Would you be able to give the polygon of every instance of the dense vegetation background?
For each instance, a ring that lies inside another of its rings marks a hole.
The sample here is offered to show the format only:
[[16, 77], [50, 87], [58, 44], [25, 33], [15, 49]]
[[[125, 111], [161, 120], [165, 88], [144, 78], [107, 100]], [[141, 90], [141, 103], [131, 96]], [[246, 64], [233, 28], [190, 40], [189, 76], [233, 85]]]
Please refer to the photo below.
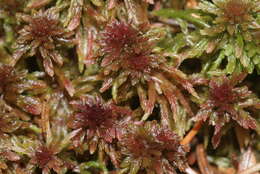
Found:
[[175, 174], [179, 173], [196, 174], [258, 174], [260, 170], [260, 50], [260, 0], [255, 0], [0, 0], [0, 174], [48, 174], [52, 173], [63, 174], [67, 173], [96, 174]]

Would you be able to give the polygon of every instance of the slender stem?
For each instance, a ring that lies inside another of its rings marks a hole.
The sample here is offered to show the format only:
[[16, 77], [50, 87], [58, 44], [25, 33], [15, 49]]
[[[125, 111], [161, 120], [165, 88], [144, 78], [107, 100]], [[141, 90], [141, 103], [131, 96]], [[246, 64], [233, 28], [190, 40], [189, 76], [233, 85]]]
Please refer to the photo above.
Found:
[[203, 123], [204, 122], [200, 121], [198, 122], [197, 122], [189, 133], [182, 139], [180, 143], [183, 145], [185, 145], [189, 144], [195, 135], [197, 134], [201, 127]]
[[[180, 25], [177, 20], [171, 19], [159, 19], [159, 21], [161, 21], [163, 23], [177, 27], [180, 27]], [[192, 29], [196, 29], [196, 26], [192, 24], [188, 24], [188, 28]]]
[[205, 152], [205, 150], [202, 144], [198, 144], [200, 145], [197, 145], [196, 149], [196, 153], [198, 165], [201, 172], [201, 173], [206, 174], [212, 174], [214, 173], [209, 164], [208, 159], [207, 161], [207, 156]]
[[180, 18], [188, 21], [200, 27], [204, 27], [209, 28], [210, 26], [205, 22], [202, 19], [192, 16], [193, 13], [198, 13], [198, 11], [194, 10], [178, 11], [179, 10], [169, 9], [161, 9], [163, 10], [154, 11], [153, 13], [154, 15], [169, 18]]

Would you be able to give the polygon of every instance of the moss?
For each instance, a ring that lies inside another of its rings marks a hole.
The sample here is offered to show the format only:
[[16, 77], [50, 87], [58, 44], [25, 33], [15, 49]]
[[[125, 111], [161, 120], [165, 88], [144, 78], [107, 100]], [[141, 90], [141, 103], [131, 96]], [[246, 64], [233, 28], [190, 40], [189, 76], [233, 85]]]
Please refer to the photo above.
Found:
[[78, 173], [91, 174], [106, 173], [117, 174], [174, 174], [181, 173], [194, 174], [196, 170], [202, 173], [233, 173], [241, 173], [256, 169], [260, 132], [259, 115], [260, 111], [259, 86], [258, 77], [260, 73], [259, 31], [260, 27], [259, 0], [88, 0], [0, 0], [0, 174], [52, 174]]

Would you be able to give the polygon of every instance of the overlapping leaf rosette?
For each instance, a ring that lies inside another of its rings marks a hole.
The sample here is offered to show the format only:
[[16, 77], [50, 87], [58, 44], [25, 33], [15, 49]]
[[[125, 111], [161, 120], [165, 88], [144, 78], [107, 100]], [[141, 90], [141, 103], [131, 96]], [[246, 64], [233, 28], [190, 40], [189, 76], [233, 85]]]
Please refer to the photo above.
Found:
[[210, 28], [201, 30], [201, 35], [206, 36], [213, 37], [211, 41], [210, 40], [211, 47], [215, 47], [217, 54], [214, 61], [212, 61], [212, 67], [208, 70], [214, 70], [219, 67], [221, 63], [225, 58], [228, 62], [226, 69], [226, 73], [240, 72], [244, 69], [250, 73], [252, 73], [255, 67], [259, 71], [259, 38], [256, 37], [256, 33], [260, 31], [260, 24], [257, 20], [257, 15], [259, 12], [259, 6], [260, 2], [256, 0], [228, 0], [224, 1], [220, 0], [217, 0], [212, 3], [204, 1], [198, 7], [204, 12], [209, 14], [213, 16], [213, 20]]
[[[246, 70], [247, 72], [252, 73], [255, 68], [259, 72], [259, 37], [257, 37], [260, 29], [260, 24], [258, 19], [259, 7], [259, 0], [215, 0], [211, 2], [207, 1], [201, 1], [196, 9], [194, 9], [183, 11], [175, 11], [171, 9], [163, 9], [154, 13], [159, 16], [171, 18], [175, 18], [182, 29], [182, 33], [178, 34], [174, 39], [175, 43], [172, 46], [176, 49], [170, 51], [179, 56], [183, 58], [181, 59], [200, 57], [203, 62], [203, 73], [212, 74], [226, 73], [231, 74], [234, 72], [241, 72]], [[196, 28], [188, 28], [188, 23], [193, 23]]]
[[242, 73], [231, 76], [223, 76], [215, 77], [208, 82], [207, 84], [209, 87], [204, 97], [204, 101], [200, 103], [200, 108], [197, 113], [192, 119], [195, 121], [208, 121], [209, 125], [213, 125], [215, 127], [214, 134], [211, 140], [215, 149], [219, 145], [221, 138], [225, 131], [224, 131], [227, 126], [229, 122], [236, 123], [240, 126], [245, 129], [252, 129], [256, 130], [259, 124], [256, 119], [257, 113], [260, 107], [260, 101], [258, 97], [251, 91], [245, 86], [240, 85], [241, 81], [246, 77], [246, 73]]
[[[235, 156], [249, 159], [251, 149], [259, 149], [259, 119], [260, 101], [257, 95], [259, 91], [257, 78], [260, 71], [259, 44], [260, 29], [259, 0], [184, 0], [167, 1], [163, 0], [34, 0], [0, 0], [0, 174], [49, 174], [53, 173], [62, 174], [70, 173], [95, 174], [175, 174], [179, 173], [196, 174], [199, 170], [203, 173], [246, 173], [259, 169], [251, 164], [243, 167], [237, 160]], [[229, 143], [222, 140], [230, 137], [236, 142]], [[214, 148], [207, 145], [210, 139]], [[235, 133], [238, 143], [232, 138]]]
[[102, 67], [100, 75], [104, 78], [103, 83], [99, 91], [104, 92], [111, 88], [113, 100], [119, 103], [130, 99], [134, 96], [139, 96], [140, 105], [144, 112], [143, 120], [146, 120], [153, 111], [156, 104], [160, 105], [161, 118], [162, 122], [169, 125], [171, 121], [177, 118], [177, 112], [179, 105], [183, 106], [187, 112], [191, 115], [193, 114], [188, 102], [181, 91], [184, 89], [194, 96], [198, 97], [194, 89], [187, 76], [176, 67], [168, 65], [167, 60], [161, 55], [156, 53], [153, 49], [160, 38], [164, 35], [163, 31], [157, 28], [151, 28], [147, 27], [141, 28], [125, 21], [119, 21], [115, 20], [107, 24], [107, 25], [100, 37], [101, 48], [100, 52], [102, 57], [100, 65]]
[[44, 73], [40, 72], [28, 73], [28, 71], [24, 69], [18, 70], [8, 65], [2, 64], [0, 64], [0, 76], [1, 82], [0, 87], [0, 91], [6, 101], [17, 106], [26, 112], [35, 115], [39, 115], [41, 112], [41, 102], [40, 98], [45, 91], [46, 93], [46, 91], [48, 87], [46, 83], [40, 78], [44, 78]]
[[120, 166], [122, 168], [120, 173], [126, 173], [135, 174], [141, 171], [145, 171], [147, 173], [165, 174], [168, 173], [176, 173], [176, 168], [182, 172], [190, 170], [186, 159], [185, 155], [188, 149], [181, 145], [179, 137], [167, 127], [162, 127], [155, 121], [148, 122], [142, 123], [136, 123], [128, 125], [122, 138], [119, 142], [120, 149], [123, 159]]
[[76, 148], [81, 148], [77, 150], [82, 153], [87, 150], [88, 150], [91, 155], [98, 151], [99, 155], [99, 160], [104, 161], [104, 155], [101, 154], [105, 152], [110, 158], [115, 166], [118, 166], [118, 162], [117, 155], [114, 144], [122, 135], [122, 130], [126, 125], [130, 123], [132, 119], [131, 110], [127, 108], [121, 107], [116, 105], [111, 101], [105, 102], [100, 96], [96, 95], [97, 96], [89, 96], [81, 97], [80, 100], [75, 100], [70, 102], [72, 106], [76, 109], [76, 112], [71, 115], [68, 121], [68, 127], [78, 132], [73, 139], [73, 146]]
[[36, 119], [35, 122], [36, 125], [30, 130], [33, 130], [35, 134], [30, 136], [20, 135], [12, 135], [9, 139], [11, 140], [10, 144], [10, 148], [14, 153], [18, 154], [21, 159], [18, 164], [23, 165], [23, 169], [25, 169], [28, 174], [36, 173], [39, 169], [45, 174], [49, 174], [53, 171], [59, 174], [65, 174], [69, 170], [74, 170], [77, 164], [77, 162], [70, 158], [73, 153], [68, 151], [68, 147], [70, 146], [72, 138], [75, 137], [78, 132], [77, 130], [69, 132], [67, 125], [67, 121], [69, 116], [72, 112], [70, 109], [68, 101], [65, 97], [64, 93], [60, 90], [53, 89], [49, 93], [45, 95], [42, 106], [41, 105], [42, 110], [40, 118]]
[[[63, 28], [62, 28], [59, 17], [59, 9], [54, 7], [48, 9], [44, 11], [42, 9], [32, 15], [24, 14], [17, 14], [17, 18], [27, 23], [19, 32], [19, 36], [13, 46], [14, 50], [13, 56], [13, 60], [10, 65], [15, 65], [19, 59], [23, 56], [30, 57], [35, 56], [42, 61], [42, 65], [46, 73], [50, 76], [54, 76], [54, 65], [61, 66], [63, 65], [63, 57], [57, 47], [61, 48], [65, 43], [69, 44], [73, 44], [72, 39], [73, 32], [67, 31]], [[55, 65], [52, 64], [55, 62]]]

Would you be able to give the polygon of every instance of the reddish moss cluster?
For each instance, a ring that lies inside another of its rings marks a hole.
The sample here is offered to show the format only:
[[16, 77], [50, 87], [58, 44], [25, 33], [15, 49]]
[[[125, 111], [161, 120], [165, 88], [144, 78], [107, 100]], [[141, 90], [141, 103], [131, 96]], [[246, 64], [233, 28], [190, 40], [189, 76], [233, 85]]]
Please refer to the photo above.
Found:
[[176, 168], [184, 172], [188, 166], [185, 160], [185, 155], [186, 151], [184, 147], [180, 144], [179, 137], [169, 129], [165, 127], [161, 127], [155, 122], [147, 122], [141, 125], [135, 124], [129, 125], [123, 137], [119, 142], [121, 149], [121, 153], [127, 157], [127, 161], [123, 161], [122, 166], [132, 166], [129, 169], [131, 174], [132, 170], [133, 166], [137, 172], [139, 170], [152, 171], [156, 171], [156, 173], [174, 173]]
[[153, 53], [153, 49], [157, 42], [149, 40], [147, 34], [151, 28], [147, 27], [146, 31], [136, 28], [129, 23], [114, 21], [114, 22], [107, 24], [107, 26], [102, 34], [101, 41], [101, 46], [104, 56], [101, 64], [102, 68], [101, 76], [105, 76], [103, 84], [100, 90], [102, 93], [112, 87], [113, 99], [118, 102], [126, 96], [130, 96], [137, 92], [141, 103], [141, 106], [145, 113], [142, 119], [146, 120], [152, 112], [156, 103], [159, 103], [162, 109], [161, 111], [166, 123], [169, 122], [169, 112], [167, 111], [169, 102], [170, 106], [170, 110], [172, 111], [174, 119], [176, 118], [177, 106], [178, 100], [185, 108], [190, 115], [193, 114], [180, 89], [175, 86], [179, 84], [197, 98], [197, 95], [186, 75], [176, 68], [168, 65], [165, 58], [162, 55]]
[[247, 16], [249, 12], [250, 8], [250, 4], [243, 0], [229, 0], [225, 5], [224, 11], [225, 15], [231, 23], [235, 24], [238, 23], [242, 22], [249, 19]]
[[54, 150], [50, 148], [45, 146], [40, 146], [36, 151], [30, 162], [31, 164], [36, 165], [40, 168], [42, 169], [42, 173], [45, 174], [49, 174], [53, 169], [56, 173], [60, 174], [62, 172], [63, 162], [56, 156]]
[[[7, 101], [12, 104], [14, 104], [21, 108], [26, 112], [27, 112], [34, 115], [39, 115], [41, 112], [41, 102], [39, 98], [40, 95], [45, 92], [47, 85], [45, 82], [39, 79], [37, 74], [30, 74], [26, 71], [17, 71], [12, 67], [8, 65], [0, 64], [0, 73], [2, 82], [0, 86], [0, 91], [5, 99]], [[27, 95], [30, 94], [32, 95]]]
[[24, 14], [20, 14], [19, 17], [24, 22], [28, 23], [28, 25], [25, 25], [23, 29], [19, 31], [19, 36], [14, 47], [16, 51], [15, 51], [13, 55], [14, 59], [11, 64], [15, 65], [20, 58], [27, 53], [30, 56], [38, 55], [35, 53], [40, 53], [43, 60], [43, 65], [48, 75], [54, 76], [54, 66], [52, 62], [53, 61], [59, 66], [63, 66], [63, 58], [57, 49], [57, 45], [61, 45], [63, 42], [67, 43], [71, 42], [71, 37], [73, 34], [73, 32], [66, 32], [60, 25], [59, 16], [58, 12], [56, 8], [51, 8], [45, 11], [41, 10], [32, 16]]
[[227, 78], [228, 77], [223, 77], [223, 80], [221, 84], [219, 84], [215, 81], [211, 81], [210, 84], [210, 98], [214, 103], [215, 106], [219, 106], [221, 109], [221, 106], [225, 106], [229, 104], [231, 104], [235, 101], [237, 97], [236, 92], [235, 94], [233, 90], [233, 86], [231, 83]]
[[36, 162], [39, 166], [40, 168], [44, 168], [48, 163], [49, 162], [52, 160], [54, 155], [52, 151], [50, 151], [47, 147], [41, 146], [43, 147], [40, 147], [38, 151], [37, 150], [35, 154]]
[[74, 140], [74, 144], [77, 146], [83, 143], [79, 141], [83, 138], [81, 136], [86, 137], [86, 141], [88, 142], [92, 140], [99, 139], [106, 141], [104, 142], [112, 143], [113, 139], [118, 138], [121, 134], [120, 126], [122, 126], [122, 116], [130, 116], [131, 112], [127, 109], [115, 105], [111, 102], [104, 102], [101, 97], [84, 97], [80, 100], [70, 102], [77, 111], [70, 118], [68, 122], [69, 127], [75, 130], [80, 130], [80, 131]]
[[208, 97], [205, 102], [201, 105], [200, 109], [193, 120], [199, 121], [202, 120], [204, 121], [209, 120], [209, 124], [214, 125], [215, 129], [214, 135], [212, 139], [212, 142], [215, 148], [219, 145], [222, 134], [222, 130], [225, 125], [232, 120], [236, 121], [239, 125], [246, 129], [256, 129], [257, 125], [256, 120], [250, 116], [250, 113], [245, 108], [259, 108], [259, 104], [260, 104], [258, 100], [246, 86], [242, 87], [236, 87], [236, 85], [246, 77], [246, 73], [244, 73], [230, 77], [223, 76], [215, 79], [212, 79], [209, 83], [209, 93]]
[[102, 47], [102, 54], [105, 54], [105, 58], [102, 61], [101, 66], [105, 67], [110, 64], [111, 68], [117, 64], [125, 69], [130, 69], [136, 71], [144, 72], [148, 71], [153, 60], [151, 56], [151, 45], [148, 41], [148, 38], [143, 36], [143, 32], [135, 28], [130, 24], [125, 22], [113, 21], [106, 26], [101, 38], [100, 42]]
[[[200, 169], [202, 173], [214, 173], [206, 158], [211, 159], [216, 173], [220, 173], [216, 167], [224, 160], [224, 165], [233, 166], [226, 157], [232, 153], [244, 152], [248, 146], [259, 147], [258, 141], [247, 142], [252, 136], [258, 138], [258, 118], [260, 106], [260, 100], [249, 88], [253, 87], [251, 77], [244, 73], [237, 75], [231, 73], [243, 71], [254, 72], [254, 66], [259, 68], [259, 50], [251, 36], [257, 36], [259, 27], [257, 1], [241, 0], [226, 0], [200, 1], [198, 10], [183, 10], [197, 5], [196, 1], [112, 0], [57, 0], [0, 0], [0, 174], [34, 174], [38, 173], [49, 174], [81, 173], [142, 174], [175, 174], [180, 173], [193, 174]], [[232, 137], [234, 133], [238, 134], [239, 150], [236, 143], [231, 143], [223, 149], [219, 145], [221, 137], [225, 134]], [[215, 150], [210, 149], [211, 154], [207, 155], [200, 144], [208, 145], [208, 138], [212, 141], [213, 147], [219, 149]], [[227, 62], [227, 69], [222, 68]], [[162, 17], [170, 17], [175, 19], [166, 19]], [[204, 124], [203, 131], [199, 131]], [[16, 7], [11, 12], [7, 11]], [[234, 131], [228, 130], [235, 127]], [[241, 173], [239, 168], [236, 173]], [[213, 133], [211, 126], [215, 128]]]

